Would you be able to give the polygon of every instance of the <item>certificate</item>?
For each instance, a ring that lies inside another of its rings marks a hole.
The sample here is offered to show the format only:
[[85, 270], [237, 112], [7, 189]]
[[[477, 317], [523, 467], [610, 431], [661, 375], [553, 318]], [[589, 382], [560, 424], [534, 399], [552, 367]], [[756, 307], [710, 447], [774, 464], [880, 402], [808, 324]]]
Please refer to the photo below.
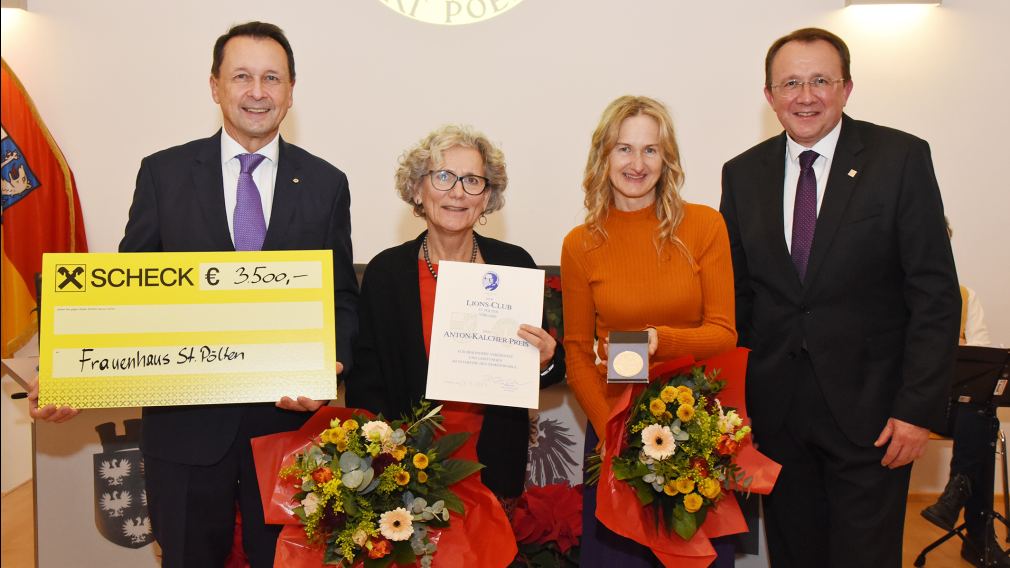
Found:
[[44, 254], [40, 322], [39, 404], [66, 405], [79, 408], [209, 404], [276, 401], [285, 396], [304, 396], [319, 400], [336, 398], [335, 339], [331, 251], [76, 254]]
[[431, 338], [426, 395], [429, 399], [468, 402], [530, 408], [537, 408], [539, 404], [539, 350], [517, 335], [520, 324], [525, 323], [539, 327], [542, 323], [544, 270], [443, 261], [439, 265]]

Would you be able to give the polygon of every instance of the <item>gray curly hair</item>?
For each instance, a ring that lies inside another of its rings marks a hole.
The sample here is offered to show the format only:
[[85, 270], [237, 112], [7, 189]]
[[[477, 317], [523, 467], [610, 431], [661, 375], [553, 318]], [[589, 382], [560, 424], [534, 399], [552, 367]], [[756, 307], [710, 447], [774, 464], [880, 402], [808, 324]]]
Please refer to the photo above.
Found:
[[422, 181], [431, 169], [437, 167], [442, 161], [442, 152], [457, 146], [476, 149], [484, 160], [485, 174], [489, 181], [486, 189], [490, 194], [484, 214], [489, 214], [502, 208], [504, 204], [504, 192], [508, 183], [504, 155], [502, 151], [482, 133], [467, 125], [448, 124], [434, 130], [401, 155], [395, 177], [395, 185], [401, 199], [412, 206], [414, 214], [419, 217], [425, 217], [423, 205], [415, 201]]

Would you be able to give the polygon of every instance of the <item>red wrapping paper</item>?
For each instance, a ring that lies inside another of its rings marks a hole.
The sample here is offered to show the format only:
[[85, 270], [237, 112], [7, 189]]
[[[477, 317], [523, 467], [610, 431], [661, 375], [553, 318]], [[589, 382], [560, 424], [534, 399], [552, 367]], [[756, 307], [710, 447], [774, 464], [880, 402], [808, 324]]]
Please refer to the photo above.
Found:
[[[285, 524], [278, 541], [274, 565], [289, 568], [318, 568], [323, 565], [323, 547], [308, 544], [299, 520], [291, 512], [296, 488], [278, 477], [278, 471], [292, 463], [296, 454], [304, 450], [319, 433], [328, 427], [332, 419], [346, 420], [357, 414], [372, 417], [371, 413], [362, 410], [327, 406], [320, 409], [298, 431], [282, 433], [251, 439], [266, 524]], [[449, 528], [430, 529], [429, 534], [438, 547], [433, 559], [435, 566], [508, 566], [516, 556], [517, 546], [510, 524], [497, 498], [481, 483], [479, 472], [450, 487], [464, 503], [466, 510], [465, 519], [452, 512]], [[443, 410], [445, 419], [442, 425], [450, 432], [468, 431], [472, 436], [451, 457], [476, 461], [476, 445], [482, 419], [479, 415]]]
[[[728, 493], [710, 509], [703, 524], [690, 540], [685, 540], [675, 533], [667, 531], [662, 525], [657, 529], [653, 514], [642, 505], [630, 484], [616, 479], [611, 468], [613, 458], [620, 455], [626, 444], [625, 427], [632, 405], [645, 387], [627, 388], [616, 405], [607, 425], [600, 480], [597, 489], [597, 518], [612, 531], [650, 548], [660, 561], [667, 567], [690, 568], [708, 568], [717, 556], [710, 542], [711, 538], [744, 532], [749, 530], [733, 493]], [[740, 416], [748, 423], [744, 401], [747, 350], [738, 348], [696, 363], [692, 358], [683, 358], [657, 366], [650, 371], [650, 380], [678, 371], [689, 372], [694, 365], [704, 366], [707, 370], [721, 369], [719, 377], [728, 383], [718, 397], [723, 406], [735, 408]], [[769, 494], [782, 467], [759, 452], [752, 445], [746, 444], [734, 459], [753, 480], [749, 489], [752, 493]]]

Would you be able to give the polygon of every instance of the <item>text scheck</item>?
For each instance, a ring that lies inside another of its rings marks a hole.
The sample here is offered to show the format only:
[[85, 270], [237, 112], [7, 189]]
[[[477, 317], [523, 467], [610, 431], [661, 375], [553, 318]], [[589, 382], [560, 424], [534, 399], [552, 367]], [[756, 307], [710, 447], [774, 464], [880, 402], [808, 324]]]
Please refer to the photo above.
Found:
[[143, 268], [96, 268], [92, 270], [90, 283], [94, 288], [107, 286], [115, 288], [124, 287], [165, 287], [194, 286], [192, 275], [194, 267], [147, 267]]

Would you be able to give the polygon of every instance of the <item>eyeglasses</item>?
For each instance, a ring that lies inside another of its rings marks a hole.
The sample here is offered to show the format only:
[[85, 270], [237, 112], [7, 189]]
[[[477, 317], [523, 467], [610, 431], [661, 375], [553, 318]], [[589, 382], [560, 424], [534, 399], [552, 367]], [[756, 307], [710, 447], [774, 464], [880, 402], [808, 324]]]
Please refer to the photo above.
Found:
[[462, 184], [463, 191], [469, 195], [476, 196], [481, 195], [487, 187], [489, 179], [485, 177], [471, 174], [460, 176], [449, 170], [433, 170], [428, 172], [429, 177], [432, 185], [436, 190], [443, 191], [449, 191], [453, 189], [458, 181]]
[[[267, 73], [258, 78], [260, 82], [265, 88], [276, 88], [288, 82], [287, 80], [278, 75], [271, 73]], [[257, 78], [252, 74], [243, 72], [239, 72], [229, 78], [229, 81], [234, 85], [245, 87], [253, 85]]]
[[818, 94], [823, 94], [833, 87], [834, 85], [845, 81], [845, 79], [829, 79], [825, 77], [815, 77], [807, 81], [801, 81], [794, 79], [775, 85], [770, 85], [770, 88], [782, 97], [791, 97], [800, 93], [804, 86], [809, 86], [812, 92]]

